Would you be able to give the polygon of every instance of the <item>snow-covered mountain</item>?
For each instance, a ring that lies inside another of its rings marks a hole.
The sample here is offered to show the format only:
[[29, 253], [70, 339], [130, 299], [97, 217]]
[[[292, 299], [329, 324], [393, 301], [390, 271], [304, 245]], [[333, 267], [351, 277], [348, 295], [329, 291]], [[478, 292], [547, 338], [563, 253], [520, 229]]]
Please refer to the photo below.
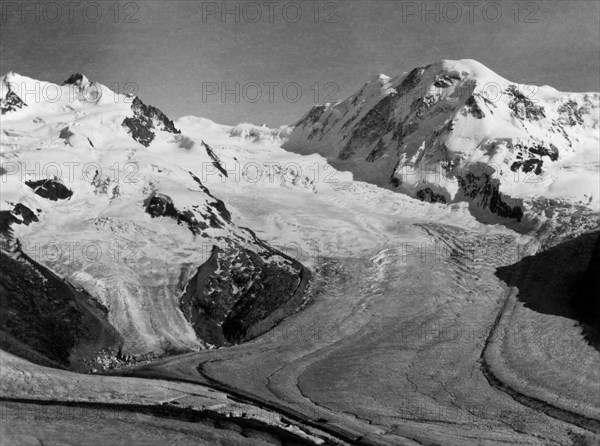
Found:
[[338, 103], [313, 107], [296, 125], [284, 148], [302, 153], [320, 153], [337, 168], [351, 171], [356, 179], [395, 189], [422, 200], [445, 203], [468, 200], [472, 212], [483, 221], [502, 221], [514, 227], [542, 229], [545, 233], [560, 233], [595, 225], [600, 204], [599, 153], [599, 119], [600, 93], [564, 93], [547, 86], [519, 85], [505, 79], [474, 60], [448, 61], [444, 60], [392, 78], [382, 75], [371, 80], [353, 95]]
[[[396, 197], [410, 212], [451, 214], [463, 224], [474, 224], [464, 215], [466, 204], [451, 206], [430, 205], [369, 185], [351, 182], [350, 174], [336, 171], [319, 155], [355, 177], [423, 200], [444, 203], [464, 201], [478, 219], [528, 230], [532, 227], [545, 237], [580, 232], [598, 226], [598, 94], [560, 93], [548, 86], [537, 89], [512, 84], [474, 61], [443, 61], [393, 79], [379, 75], [346, 101], [313, 108], [293, 129], [285, 126], [275, 129], [249, 124], [222, 126], [202, 118], [186, 117], [175, 122], [137, 97], [121, 95], [77, 73], [59, 85], [9, 73], [0, 80], [0, 246], [6, 274], [0, 274], [0, 291], [15, 282], [3, 304], [17, 318], [1, 326], [3, 342], [10, 338], [13, 351], [33, 350], [54, 361], [84, 370], [109, 362], [244, 341], [265, 331], [302, 304], [309, 273], [302, 264], [258, 238], [248, 225], [264, 239], [288, 242], [298, 252], [336, 252], [350, 242], [355, 250], [366, 249], [365, 234], [378, 232], [357, 209], [360, 190], [383, 215]], [[308, 233], [294, 230], [268, 211], [282, 203], [294, 210], [318, 214]], [[335, 204], [349, 221], [332, 229], [337, 238], [321, 246], [310, 237], [323, 225], [324, 209]], [[53, 333], [68, 326], [58, 345], [49, 337], [30, 335], [38, 325]], [[250, 221], [248, 206], [257, 207], [251, 194], [261, 194], [260, 209], [269, 219]], [[36, 295], [53, 296], [48, 307], [36, 307]], [[283, 146], [310, 156], [302, 157], [279, 149]]]
[[[207, 170], [218, 177], [228, 176], [215, 153], [200, 137], [183, 135], [173, 122], [159, 110], [142, 102], [139, 98], [119, 94], [76, 73], [60, 86], [10, 73], [1, 79], [0, 225], [3, 252], [15, 276], [0, 285], [8, 288], [7, 310], [32, 326], [47, 322], [53, 326], [76, 326], [88, 316], [79, 296], [57, 299], [54, 310], [42, 309], [27, 297], [27, 282], [42, 290], [54, 271], [53, 283], [65, 277], [70, 284], [91, 294], [84, 306], [100, 308], [93, 316], [106, 321], [117, 331], [110, 336], [93, 335], [104, 340], [84, 347], [86, 335], [75, 330], [61, 346], [70, 349], [70, 367], [90, 369], [89, 357], [100, 358], [104, 364], [134, 355], [141, 357], [238, 342], [261, 332], [277, 321], [272, 311], [301, 298], [308, 272], [301, 264], [258, 239], [251, 230], [235, 225], [226, 204], [211, 194], [202, 179]], [[17, 344], [27, 344], [43, 356], [53, 349], [41, 339], [31, 340], [17, 324], [3, 324], [2, 331]], [[52, 358], [65, 360], [64, 350]], [[20, 287], [10, 288], [10, 283], [21, 283]]]

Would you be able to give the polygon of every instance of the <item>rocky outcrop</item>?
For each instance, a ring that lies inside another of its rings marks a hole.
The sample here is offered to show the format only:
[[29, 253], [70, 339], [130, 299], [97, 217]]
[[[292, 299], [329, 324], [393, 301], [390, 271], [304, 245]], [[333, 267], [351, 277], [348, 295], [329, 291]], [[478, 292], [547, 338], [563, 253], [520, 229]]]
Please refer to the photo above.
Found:
[[81, 86], [89, 81], [87, 79], [83, 74], [78, 73], [74, 73], [66, 80], [64, 81], [62, 85], [72, 85]]
[[[168, 217], [176, 220], [178, 224], [185, 224], [194, 235], [201, 235], [203, 231], [209, 227], [204, 221], [198, 221], [192, 211], [188, 210], [180, 211], [175, 207], [171, 198], [165, 194], [155, 193], [144, 202], [146, 212], [153, 218], [162, 217]], [[216, 222], [211, 221], [211, 224], [216, 225]]]
[[478, 119], [483, 119], [485, 116], [485, 114], [479, 105], [478, 106], [477, 100], [475, 95], [470, 95], [465, 104], [467, 112]]
[[[29, 208], [21, 203], [17, 203], [11, 211], [0, 211], [0, 215], [3, 215], [2, 219], [7, 226], [13, 223], [19, 224], [23, 224], [27, 226], [34, 222], [38, 222], [39, 220], [36, 214]], [[3, 229], [0, 232], [5, 232]]]
[[9, 112], [15, 111], [18, 109], [22, 109], [23, 107], [27, 107], [27, 104], [13, 91], [9, 89], [8, 93], [6, 95], [0, 102], [0, 113], [3, 115]]
[[447, 203], [446, 197], [442, 194], [438, 194], [434, 192], [431, 188], [427, 187], [419, 189], [416, 194], [417, 198], [423, 201], [434, 203], [443, 203], [443, 204]]
[[542, 168], [544, 162], [543, 157], [547, 157], [551, 161], [556, 161], [558, 158], [558, 150], [551, 142], [548, 149], [543, 143], [529, 145], [517, 144], [513, 147], [517, 152], [515, 161], [510, 166], [511, 171], [516, 172], [520, 170], [525, 173], [533, 172], [536, 175], [540, 175], [544, 172]]
[[504, 218], [513, 219], [520, 223], [523, 216], [523, 211], [522, 206], [518, 205], [510, 206], [499, 191], [500, 183], [498, 180], [492, 177], [493, 172], [488, 172], [477, 169], [475, 172], [468, 171], [463, 176], [456, 176], [463, 195], [469, 199], [472, 205], [478, 206], [483, 209], [488, 209], [491, 213]]
[[348, 142], [340, 152], [339, 157], [342, 160], [346, 160], [352, 157], [359, 148], [372, 145], [376, 141], [386, 134], [390, 117], [391, 105], [393, 101], [393, 96], [387, 96], [365, 115], [360, 121], [354, 129]]
[[581, 106], [573, 100], [569, 100], [559, 107], [558, 111], [561, 115], [560, 123], [571, 126], [579, 125], [583, 125], [583, 115], [590, 112], [585, 106]]
[[155, 107], [146, 105], [136, 96], [132, 102], [131, 108], [133, 112], [133, 116], [124, 119], [122, 126], [128, 129], [131, 136], [134, 140], [147, 147], [155, 139], [156, 131], [160, 130], [174, 134], [179, 134], [180, 132], [175, 126], [173, 122], [161, 111]]
[[205, 149], [207, 153], [212, 160], [214, 165], [226, 178], [228, 177], [228, 173], [227, 172], [222, 165], [221, 161], [220, 160], [211, 147], [203, 141], [202, 140], [202, 145]]
[[515, 85], [510, 85], [506, 91], [506, 92], [511, 98], [508, 106], [513, 112], [514, 116], [521, 119], [534, 120], [536, 121], [546, 117], [543, 105], [541, 106], [535, 105], [532, 100], [519, 91], [518, 87]]
[[34, 193], [44, 198], [54, 201], [62, 200], [70, 198], [74, 193], [68, 188], [58, 179], [41, 179], [43, 180], [30, 181], [26, 181], [25, 184], [34, 190]]
[[[210, 258], [200, 266], [181, 297], [181, 309], [196, 331], [199, 338], [211, 344], [220, 346], [247, 340], [252, 337], [249, 330], [294, 299], [298, 300], [302, 298], [310, 273], [298, 262], [258, 240], [252, 232], [255, 241], [263, 250], [258, 252], [233, 243], [224, 248], [214, 246]], [[272, 320], [262, 329], [264, 330], [275, 324], [279, 320]], [[297, 303], [291, 306], [290, 310], [296, 309]]]
[[74, 133], [70, 131], [69, 127], [64, 127], [59, 134], [59, 138], [64, 140], [65, 142], [65, 144], [69, 144], [69, 142], [70, 138], [74, 136]]

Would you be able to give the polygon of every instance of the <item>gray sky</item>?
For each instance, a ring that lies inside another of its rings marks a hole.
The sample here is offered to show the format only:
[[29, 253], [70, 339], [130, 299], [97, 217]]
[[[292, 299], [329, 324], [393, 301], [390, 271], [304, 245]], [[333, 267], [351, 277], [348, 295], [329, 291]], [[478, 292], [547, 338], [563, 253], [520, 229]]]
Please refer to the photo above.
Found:
[[[599, 91], [600, 53], [600, 1], [523, 1], [518, 3], [518, 12], [514, 1], [499, 2], [458, 0], [453, 2], [384, 0], [306, 1], [207, 2], [178, 0], [121, 2], [117, 9], [113, 1], [29, 1], [25, 11], [21, 1], [1, 0], [2, 14], [0, 30], [0, 70], [3, 74], [11, 70], [38, 79], [60, 82], [74, 72], [79, 72], [121, 92], [135, 92], [145, 102], [159, 107], [172, 118], [188, 115], [203, 116], [228, 125], [245, 121], [274, 126], [294, 122], [314, 104], [343, 98], [352, 93], [371, 77], [382, 72], [391, 76], [442, 59], [476, 59], [501, 75], [516, 82], [549, 85], [564, 91]], [[231, 92], [223, 97], [223, 89]]]

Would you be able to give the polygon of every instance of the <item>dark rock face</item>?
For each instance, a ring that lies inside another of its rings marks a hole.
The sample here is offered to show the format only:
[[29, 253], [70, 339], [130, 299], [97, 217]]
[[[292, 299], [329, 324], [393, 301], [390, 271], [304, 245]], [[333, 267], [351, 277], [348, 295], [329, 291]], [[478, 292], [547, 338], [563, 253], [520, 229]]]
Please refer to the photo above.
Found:
[[163, 194], [156, 194], [151, 196], [145, 204], [146, 208], [146, 212], [154, 218], [159, 217], [167, 217], [178, 218], [179, 214], [174, 205], [170, 197]]
[[202, 144], [206, 151], [213, 161], [213, 165], [226, 177], [228, 177], [227, 171], [224, 169], [219, 158], [218, 157], [214, 152], [210, 146], [203, 141], [202, 140]]
[[518, 222], [520, 222], [523, 216], [523, 212], [521, 206], [511, 206], [502, 200], [502, 196], [499, 192], [499, 184], [491, 184], [489, 190], [491, 191], [489, 197], [489, 210], [493, 213], [506, 218], [514, 219]]
[[447, 203], [445, 195], [435, 193], [431, 188], [427, 187], [426, 188], [420, 189], [416, 192], [416, 197], [422, 201], [434, 203], [443, 203], [443, 204]]
[[28, 105], [13, 91], [10, 88], [5, 97], [0, 102], [0, 113], [3, 115], [9, 112], [15, 111], [22, 108]]
[[579, 125], [583, 124], [583, 119], [582, 115], [588, 111], [584, 107], [580, 107], [574, 100], [569, 100], [558, 108], [558, 111], [561, 115], [560, 123], [571, 126]]
[[418, 67], [409, 72], [409, 73], [396, 88], [398, 94], [402, 95], [408, 93], [415, 88], [420, 81], [423, 74], [428, 67]]
[[519, 150], [519, 154], [522, 154], [523, 151], [528, 152], [535, 155], [542, 156], [547, 156], [552, 161], [556, 161], [558, 158], [558, 149], [551, 143], [549, 148], [548, 148], [542, 144], [536, 144], [529, 146], [525, 146], [520, 144], [516, 144], [515, 149]]
[[15, 260], [0, 251], [0, 259], [2, 266], [0, 270], [0, 302], [1, 313], [0, 324], [2, 332], [2, 347], [10, 350], [15, 341], [22, 343], [44, 356], [63, 365], [67, 365], [70, 350], [75, 346], [82, 333], [79, 327], [83, 316], [71, 303], [71, 294], [64, 283], [55, 280], [45, 281], [45, 276], [32, 264]]
[[12, 224], [24, 224], [27, 226], [34, 222], [38, 222], [39, 220], [36, 214], [29, 208], [21, 203], [17, 203], [11, 211], [0, 211], [0, 235], [10, 239], [12, 234], [11, 227]]
[[228, 342], [236, 342], [242, 340], [246, 336], [248, 328], [262, 320], [292, 297], [301, 282], [300, 269], [292, 272], [284, 270], [278, 265], [264, 262], [259, 256], [251, 251], [247, 251], [244, 256], [255, 268], [255, 276], [245, 292], [236, 302], [223, 324], [223, 333]]
[[26, 185], [33, 189], [36, 194], [44, 198], [54, 201], [70, 198], [74, 193], [58, 180], [54, 179], [41, 179], [43, 180], [31, 181], [26, 181]]
[[515, 85], [510, 85], [506, 92], [511, 96], [511, 100], [509, 103], [509, 107], [513, 112], [514, 116], [521, 119], [538, 120], [546, 117], [543, 106], [537, 106], [529, 99], [525, 95], [521, 93]]
[[229, 211], [226, 207], [223, 201], [218, 199], [214, 199], [217, 200], [209, 205], [214, 208], [221, 216], [226, 222], [231, 222], [231, 215]]
[[12, 211], [15, 216], [19, 216], [20, 220], [18, 223], [25, 224], [27, 227], [31, 223], [40, 221], [37, 216], [31, 209], [21, 203], [17, 203]]
[[[0, 249], [0, 341], [0, 348], [42, 365], [65, 367], [82, 371], [83, 365], [79, 360], [94, 358], [98, 351], [106, 347], [111, 348], [123, 341], [107, 320], [107, 309], [85, 292], [76, 289], [50, 271], [27, 256], [18, 245], [12, 256]], [[78, 350], [75, 361], [72, 354], [75, 346]]]
[[511, 171], [515, 172], [521, 169], [523, 172], [528, 173], [532, 171], [537, 175], [539, 175], [543, 173], [542, 167], [543, 161], [539, 159], [530, 159], [523, 161], [518, 161], [514, 162], [511, 166]]
[[418, 119], [423, 117], [429, 110], [434, 103], [435, 99], [431, 96], [420, 97], [415, 99], [410, 105], [410, 110], [412, 114], [413, 112], [414, 117]]
[[135, 97], [131, 107], [134, 113], [134, 117], [128, 117], [123, 121], [122, 126], [128, 129], [133, 139], [143, 145], [148, 147], [155, 137], [155, 130], [162, 130], [174, 134], [179, 134], [181, 133], [175, 126], [173, 122], [157, 108], [144, 104], [139, 98]]
[[69, 138], [71, 138], [75, 134], [70, 131], [69, 127], [64, 127], [59, 134], [59, 138], [65, 140], [65, 143], [68, 143]]
[[81, 85], [84, 79], [83, 75], [79, 73], [76, 73], [71, 75], [68, 79], [64, 81], [62, 85]]
[[385, 153], [387, 149], [386, 143], [385, 145], [382, 140], [380, 140], [374, 149], [367, 155], [366, 160], [368, 162], [373, 162], [382, 157]]
[[520, 170], [526, 173], [533, 172], [537, 175], [543, 174], [542, 165], [543, 167], [543, 157], [547, 157], [552, 161], [556, 161], [558, 158], [558, 150], [554, 145], [550, 144], [550, 148], [545, 147], [543, 144], [536, 144], [529, 146], [525, 146], [517, 143], [514, 148], [518, 150], [517, 155], [517, 159], [510, 167], [511, 171], [516, 172]]
[[481, 108], [480, 108], [474, 95], [470, 95], [465, 104], [467, 108], [467, 110], [470, 114], [478, 119], [483, 119], [485, 116], [485, 114]]
[[216, 201], [210, 204], [211, 207], [219, 212], [220, 216], [227, 222], [231, 222], [231, 215], [229, 211], [226, 207], [223, 201], [214, 197], [210, 192], [202, 183], [200, 179], [191, 172], [189, 172], [194, 181], [200, 186], [201, 190], [211, 197]]
[[[233, 244], [225, 248], [213, 247], [210, 258], [198, 268], [197, 273], [188, 284], [181, 300], [181, 310], [193, 326], [200, 339], [217, 346], [246, 341], [249, 334], [249, 329], [266, 318], [296, 296], [303, 293], [308, 276], [308, 272], [302, 265], [281, 253], [274, 250], [256, 239], [261, 246], [269, 248], [266, 252], [259, 254], [251, 250]], [[284, 268], [281, 262], [271, 262], [272, 256], [279, 256], [283, 258]]]
[[392, 101], [392, 96], [386, 96], [372, 109], [362, 118], [355, 128], [347, 144], [339, 153], [339, 159], [346, 160], [352, 157], [357, 149], [365, 146], [369, 146], [383, 136], [386, 132], [390, 118], [390, 114]]
[[295, 125], [299, 127], [303, 126], [307, 124], [312, 124], [318, 121], [326, 110], [326, 105], [313, 106], [310, 111], [299, 121]]
[[[343, 161], [351, 158], [360, 150], [366, 147], [372, 148], [365, 161], [373, 162], [383, 155], [393, 140], [397, 148], [401, 148], [403, 138], [417, 129], [420, 121], [436, 103], [432, 96], [421, 96], [419, 92], [412, 91], [419, 83], [427, 67], [421, 67], [413, 70], [395, 87], [395, 91], [381, 99], [354, 127], [353, 132], [340, 152], [338, 158]], [[416, 93], [417, 97], [411, 101], [409, 107], [410, 113], [401, 120], [395, 117], [393, 110], [397, 110], [399, 103], [408, 102]], [[448, 82], [453, 81], [454, 77], [449, 74]], [[354, 120], [349, 120], [343, 125], [349, 125]]]
[[511, 206], [503, 200], [502, 195], [499, 191], [500, 184], [498, 180], [491, 177], [492, 173], [483, 171], [481, 172], [467, 172], [457, 177], [458, 182], [461, 189], [465, 196], [475, 202], [479, 203], [483, 208], [487, 208], [492, 213], [501, 217], [514, 219], [519, 223], [523, 216], [523, 209], [519, 206]]
[[454, 74], [443, 74], [445, 75], [440, 75], [436, 77], [433, 84], [435, 87], [442, 88], [447, 88], [455, 84], [456, 82], [461, 80], [461, 76]]
[[146, 212], [154, 218], [161, 217], [168, 217], [176, 220], [178, 224], [186, 224], [190, 230], [195, 235], [201, 235], [203, 230], [207, 229], [208, 225], [202, 221], [198, 221], [193, 213], [189, 210], [179, 211], [174, 205], [172, 200], [169, 196], [159, 193], [155, 193], [146, 200], [144, 204], [146, 207]]

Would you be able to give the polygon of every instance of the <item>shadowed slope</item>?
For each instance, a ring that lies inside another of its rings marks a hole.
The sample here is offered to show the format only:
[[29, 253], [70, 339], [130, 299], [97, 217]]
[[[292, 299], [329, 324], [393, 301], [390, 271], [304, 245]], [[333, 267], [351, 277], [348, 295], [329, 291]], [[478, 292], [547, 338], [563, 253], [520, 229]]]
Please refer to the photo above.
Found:
[[596, 349], [600, 349], [600, 307], [599, 303], [600, 287], [598, 272], [600, 265], [600, 232], [592, 232], [554, 246], [548, 250], [523, 259], [514, 265], [498, 268], [497, 276], [511, 286], [517, 287], [519, 291], [517, 298], [530, 309], [541, 313], [565, 317], [578, 321], [582, 326], [587, 339]]

